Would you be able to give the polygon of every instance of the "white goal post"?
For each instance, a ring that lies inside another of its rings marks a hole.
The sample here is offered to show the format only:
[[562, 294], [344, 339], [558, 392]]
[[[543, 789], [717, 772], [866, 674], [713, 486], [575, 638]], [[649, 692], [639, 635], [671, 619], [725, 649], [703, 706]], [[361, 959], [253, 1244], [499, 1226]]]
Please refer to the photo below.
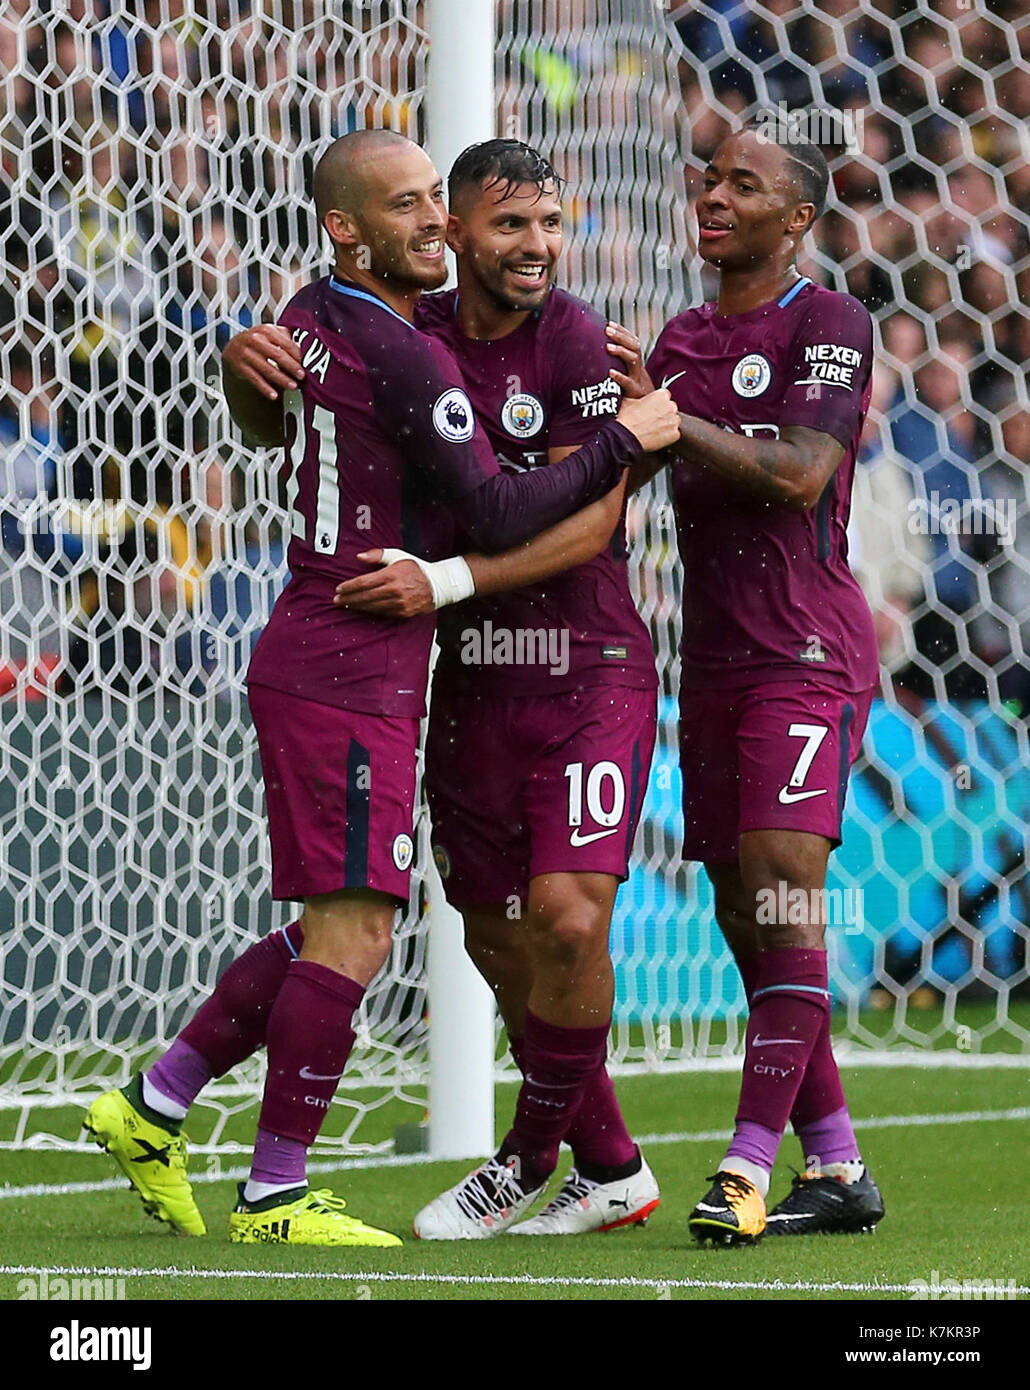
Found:
[[[427, 948], [427, 995], [431, 1022], [428, 1041], [429, 1082], [428, 1151], [435, 1158], [479, 1157], [492, 1151], [494, 1143], [494, 1073], [495, 1000], [464, 949], [463, 917], [448, 904], [426, 838], [423, 842], [423, 863], [428, 882], [430, 929]], [[496, 99], [494, 78], [495, 0], [431, 0], [428, 11], [429, 61], [427, 96], [427, 141], [430, 154], [444, 178], [461, 151], [475, 141], [490, 139], [496, 135]], [[459, 73], [461, 100], [455, 99]]]

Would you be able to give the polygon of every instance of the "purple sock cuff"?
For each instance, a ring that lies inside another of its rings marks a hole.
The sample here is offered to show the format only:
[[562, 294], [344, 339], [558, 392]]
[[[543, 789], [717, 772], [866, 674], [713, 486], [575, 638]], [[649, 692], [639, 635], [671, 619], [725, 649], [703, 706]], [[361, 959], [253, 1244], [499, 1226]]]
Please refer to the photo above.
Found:
[[258, 1182], [299, 1186], [306, 1182], [307, 1145], [295, 1139], [277, 1135], [259, 1126], [250, 1173], [250, 1179]]
[[796, 978], [806, 978], [814, 974], [825, 979], [827, 975], [827, 950], [788, 947], [765, 950], [759, 953], [756, 972], [756, 987], [760, 987], [771, 979]]
[[831, 1114], [796, 1129], [806, 1163], [809, 1158], [817, 1157], [822, 1165], [856, 1160], [861, 1157], [848, 1108], [844, 1106]]
[[188, 1108], [205, 1085], [212, 1079], [213, 1071], [207, 1060], [195, 1049], [178, 1037], [168, 1050], [147, 1073], [147, 1078], [158, 1092], [176, 1104]]
[[356, 1009], [360, 1006], [365, 994], [365, 988], [352, 979], [317, 963], [305, 960], [293, 960], [288, 969], [288, 977], [303, 980], [309, 984], [329, 994], [336, 1000]]
[[781, 1138], [779, 1133], [755, 1121], [738, 1120], [733, 1138], [727, 1152], [727, 1157], [734, 1156], [746, 1159], [771, 1172], [774, 1165]]
[[586, 1028], [571, 1028], [546, 1022], [527, 1010], [525, 1035], [520, 1041], [520, 1050], [524, 1052], [527, 1044], [562, 1055], [583, 1055], [600, 1051], [603, 1056], [606, 1052], [611, 1025], [610, 1019], [605, 1025]]

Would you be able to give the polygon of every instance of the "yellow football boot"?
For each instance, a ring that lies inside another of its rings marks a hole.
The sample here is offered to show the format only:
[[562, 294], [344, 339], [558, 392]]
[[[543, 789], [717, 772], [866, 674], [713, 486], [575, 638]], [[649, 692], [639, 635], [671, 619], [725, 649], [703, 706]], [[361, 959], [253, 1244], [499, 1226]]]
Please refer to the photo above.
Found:
[[196, 1205], [186, 1173], [187, 1159], [186, 1139], [175, 1122], [155, 1114], [142, 1101], [140, 1081], [136, 1076], [124, 1089], [107, 1092], [91, 1104], [84, 1117], [84, 1126], [97, 1144], [113, 1157], [141, 1198], [145, 1212], [167, 1224], [177, 1233], [201, 1236], [206, 1234], [205, 1223]]
[[345, 1202], [327, 1190], [311, 1191], [301, 1188], [275, 1194], [261, 1201], [248, 1204], [243, 1198], [244, 1183], [239, 1185], [239, 1202], [229, 1218], [229, 1240], [235, 1243], [248, 1243], [364, 1247], [399, 1247], [403, 1242], [396, 1235], [368, 1226], [356, 1218], [344, 1214]]

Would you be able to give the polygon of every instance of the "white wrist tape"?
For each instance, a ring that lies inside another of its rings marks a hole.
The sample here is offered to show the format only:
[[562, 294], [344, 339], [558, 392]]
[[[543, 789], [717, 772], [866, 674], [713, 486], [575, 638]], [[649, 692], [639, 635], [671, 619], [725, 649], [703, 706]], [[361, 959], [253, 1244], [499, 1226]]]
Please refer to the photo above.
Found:
[[471, 597], [475, 592], [475, 583], [471, 570], [463, 557], [458, 556], [435, 562], [429, 562], [400, 549], [388, 548], [383, 550], [382, 565], [389, 565], [405, 560], [412, 560], [421, 569], [431, 588], [434, 606], [438, 609]]

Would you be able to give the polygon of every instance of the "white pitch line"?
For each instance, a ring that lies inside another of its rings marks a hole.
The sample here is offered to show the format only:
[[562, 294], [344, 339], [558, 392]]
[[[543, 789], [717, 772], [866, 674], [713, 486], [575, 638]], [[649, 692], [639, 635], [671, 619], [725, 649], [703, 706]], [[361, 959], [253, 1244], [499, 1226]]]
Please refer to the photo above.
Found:
[[[922, 1070], [956, 1069], [961, 1070], [1010, 1069], [1027, 1071], [1030, 1067], [1030, 1051], [1019, 1053], [968, 1053], [955, 1050], [932, 1050], [909, 1048], [880, 1052], [860, 1047], [846, 1040], [833, 1047], [834, 1057], [840, 1069], [892, 1069], [909, 1067]], [[609, 1073], [620, 1079], [647, 1076], [699, 1073], [724, 1073], [739, 1072], [744, 1060], [744, 1052], [738, 1051], [731, 1054], [711, 1057], [656, 1061], [652, 1064], [638, 1062], [609, 1064]], [[513, 1081], [519, 1077], [504, 1072], [497, 1079]]]
[[[1007, 1110], [956, 1112], [941, 1114], [921, 1114], [902, 1116], [871, 1117], [863, 1119], [853, 1119], [854, 1129], [859, 1130], [892, 1128], [902, 1126], [919, 1127], [1030, 1119], [1030, 1107], [1014, 1107]], [[711, 1142], [727, 1140], [733, 1137], [733, 1130], [725, 1129], [702, 1132], [669, 1133], [640, 1136], [637, 1142], [641, 1145], [652, 1145], [666, 1143]]]
[[[503, 1286], [667, 1289], [676, 1288], [703, 1290], [789, 1292], [911, 1293], [915, 1285], [834, 1281], [830, 1282], [770, 1280], [763, 1281], [620, 1277], [440, 1274], [421, 1271], [410, 1273], [372, 1271], [340, 1272], [209, 1269], [176, 1266], [143, 1268], [129, 1267], [47, 1266], [10, 1265], [0, 1267], [0, 1275], [62, 1275], [98, 1278], [182, 1278], [302, 1282], [326, 1280], [349, 1283], [388, 1283], [475, 1286]], [[1016, 1286], [1005, 1293], [1030, 1294], [1030, 1286]]]
[[[57, 1184], [37, 1184], [17, 1188], [8, 1186], [0, 1187], [0, 1200], [19, 1197], [71, 1195], [126, 1189], [128, 1179], [120, 1178]], [[324, 1174], [373, 1168], [404, 1167], [436, 1162], [424, 1154], [411, 1155], [377, 1155], [308, 1163], [307, 1170], [309, 1174]], [[201, 1171], [190, 1174], [190, 1182], [194, 1185], [225, 1181], [238, 1181], [247, 1177], [250, 1171], [249, 1164], [215, 1172]]]
[[[854, 1120], [855, 1129], [882, 1129], [900, 1127], [950, 1126], [959, 1124], [1030, 1120], [1030, 1107], [1014, 1107], [1009, 1109], [872, 1117]], [[16, 1187], [6, 1185], [0, 1188], [0, 1199], [69, 1195], [121, 1190], [126, 1186], [126, 1179], [105, 1179], [59, 1184], [39, 1184]], [[423, 1165], [438, 1161], [424, 1154], [410, 1155], [380, 1155], [313, 1162], [307, 1170], [313, 1174]], [[708, 1143], [725, 1141], [732, 1137], [732, 1129], [662, 1133], [639, 1136], [637, 1143], [649, 1146], [678, 1143]], [[189, 1179], [194, 1184], [241, 1180], [249, 1175], [249, 1166], [239, 1166], [217, 1172], [197, 1172]]]
[[[910, 1048], [898, 1048], [882, 1052], [859, 1046], [846, 1039], [834, 1046], [834, 1055], [840, 1069], [895, 1069], [899, 1068], [975, 1070], [1000, 1069], [1030, 1071], [1030, 1051], [1019, 1053], [978, 1053]], [[742, 1050], [712, 1057], [608, 1063], [609, 1074], [621, 1080], [699, 1073], [732, 1073], [740, 1071], [744, 1058]], [[96, 1091], [66, 1091], [26, 1098], [11, 1087], [0, 1086], [0, 1112], [70, 1108], [86, 1108]], [[257, 1104], [261, 1092], [241, 1085], [231, 1085], [219, 1089], [212, 1099], [250, 1098]], [[497, 1085], [515, 1085], [521, 1078], [511, 1066], [496, 1069], [494, 1079]], [[346, 1076], [341, 1084], [343, 1091], [369, 1089], [369, 1082], [362, 1080], [349, 1081]], [[426, 1084], [424, 1074], [403, 1078], [403, 1083], [418, 1086]]]

